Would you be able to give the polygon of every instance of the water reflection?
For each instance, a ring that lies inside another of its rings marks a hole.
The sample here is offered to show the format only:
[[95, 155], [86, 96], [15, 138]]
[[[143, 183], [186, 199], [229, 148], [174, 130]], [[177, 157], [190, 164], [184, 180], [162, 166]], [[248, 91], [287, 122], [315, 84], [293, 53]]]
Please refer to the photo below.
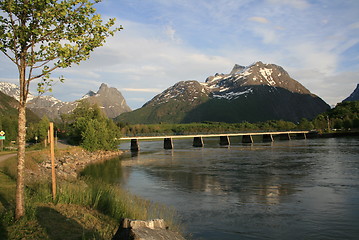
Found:
[[[205, 148], [192, 148], [190, 141], [175, 141], [173, 150], [163, 150], [160, 143], [141, 143], [142, 152], [122, 161], [122, 172], [116, 173], [98, 171], [98, 177], [110, 174], [118, 179], [112, 182], [121, 181], [123, 186], [132, 192], [148, 199], [174, 206], [180, 213], [194, 239], [306, 239], [355, 239], [359, 234], [357, 223], [359, 219], [359, 139], [351, 138], [347, 139], [330, 139], [281, 141], [272, 143], [258, 143], [247, 145], [231, 143], [229, 147], [220, 147], [217, 140], [205, 139]], [[113, 162], [113, 169], [118, 165]]]
[[82, 171], [80, 175], [83, 176], [89, 176], [95, 179], [100, 179], [106, 182], [107, 183], [113, 184], [119, 181], [119, 179], [126, 179], [129, 173], [125, 171], [123, 171], [121, 165], [120, 158], [114, 158], [116, 159], [109, 160], [103, 163], [98, 163], [92, 164], [88, 166]]

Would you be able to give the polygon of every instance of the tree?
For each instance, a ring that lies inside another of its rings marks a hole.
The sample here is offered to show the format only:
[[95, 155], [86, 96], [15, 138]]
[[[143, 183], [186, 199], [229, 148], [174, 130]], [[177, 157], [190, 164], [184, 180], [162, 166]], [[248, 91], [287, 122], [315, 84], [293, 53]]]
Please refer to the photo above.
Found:
[[[18, 219], [23, 216], [25, 212], [24, 201], [24, 176], [26, 124], [25, 109], [30, 83], [39, 78], [38, 89], [41, 93], [47, 90], [51, 90], [53, 80], [50, 78], [50, 74], [56, 69], [69, 67], [82, 61], [87, 59], [92, 51], [103, 44], [108, 36], [112, 35], [121, 28], [113, 28], [116, 19], [110, 19], [104, 24], [100, 16], [96, 12], [94, 5], [102, 0], [1, 0], [0, 7], [2, 11], [0, 15], [0, 50], [6, 56], [16, 65], [18, 70], [20, 91], [18, 113], [18, 151], [17, 174], [16, 201], [15, 218]], [[60, 81], [64, 80], [61, 76]]]
[[120, 136], [120, 130], [117, 126], [112, 120], [107, 118], [101, 111], [97, 105], [90, 105], [88, 102], [82, 101], [73, 112], [66, 117], [69, 120], [68, 131], [69, 142], [80, 145], [87, 150], [91, 151], [100, 150], [112, 150], [117, 149], [118, 144], [116, 139]]
[[39, 122], [35, 123], [31, 123], [27, 128], [27, 140], [43, 142], [46, 147], [46, 143], [45, 143], [47, 139], [49, 126], [50, 120], [46, 117], [48, 116], [44, 116]]

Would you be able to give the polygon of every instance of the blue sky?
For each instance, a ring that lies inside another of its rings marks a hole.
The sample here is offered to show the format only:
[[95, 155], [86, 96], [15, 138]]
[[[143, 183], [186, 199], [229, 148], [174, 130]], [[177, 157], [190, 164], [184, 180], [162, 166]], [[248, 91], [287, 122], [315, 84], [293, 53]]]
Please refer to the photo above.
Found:
[[[89, 90], [97, 91], [101, 83], [105, 83], [120, 90], [124, 96], [129, 106], [133, 109], [139, 108], [157, 94], [181, 80], [197, 80], [203, 83], [207, 77], [216, 73], [229, 73], [234, 64], [249, 65], [257, 61], [280, 65], [294, 78], [329, 104], [334, 105], [349, 96], [359, 82], [359, 0], [181, 0], [104, 0], [95, 6], [104, 18], [116, 17], [118, 25], [123, 25], [124, 29], [108, 40], [104, 46], [95, 50], [90, 59], [77, 66], [55, 72], [52, 76], [64, 75], [66, 81], [55, 86], [52, 95], [64, 101], [72, 101], [80, 98]], [[16, 68], [2, 55], [0, 55], [0, 81], [17, 82]], [[34, 90], [37, 83], [33, 83]]]

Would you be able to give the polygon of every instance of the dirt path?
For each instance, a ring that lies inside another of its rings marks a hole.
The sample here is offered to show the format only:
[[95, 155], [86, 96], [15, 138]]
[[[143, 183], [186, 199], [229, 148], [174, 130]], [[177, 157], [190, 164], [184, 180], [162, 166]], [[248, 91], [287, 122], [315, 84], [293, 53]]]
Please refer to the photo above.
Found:
[[9, 158], [17, 155], [17, 153], [12, 153], [8, 154], [2, 155], [0, 157], [0, 162], [7, 160]]

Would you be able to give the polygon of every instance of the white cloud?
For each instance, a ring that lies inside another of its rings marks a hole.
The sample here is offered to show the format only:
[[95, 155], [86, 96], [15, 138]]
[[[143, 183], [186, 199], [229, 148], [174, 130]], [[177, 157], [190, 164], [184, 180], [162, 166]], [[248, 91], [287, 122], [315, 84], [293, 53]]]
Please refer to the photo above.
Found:
[[351, 30], [352, 29], [359, 29], [359, 22], [356, 22], [354, 23], [349, 26]]
[[260, 23], [265, 24], [269, 23], [269, 20], [263, 17], [260, 17], [256, 16], [254, 17], [250, 17], [249, 20], [252, 21]]
[[[157, 0], [140, 3], [133, 1], [126, 1], [120, 6], [116, 0], [108, 0], [106, 7], [118, 6], [119, 10], [112, 11], [119, 14], [118, 19], [129, 19], [119, 21], [124, 26], [124, 30], [109, 38], [104, 46], [95, 50], [89, 60], [71, 68], [55, 72], [53, 76], [62, 75], [67, 79], [64, 84], [58, 84], [54, 89], [54, 96], [64, 100], [73, 100], [83, 95], [90, 89], [96, 91], [102, 82], [122, 90], [131, 108], [139, 106], [141, 100], [145, 103], [157, 93], [182, 80], [193, 80], [204, 81], [208, 76], [218, 72], [228, 73], [234, 64], [248, 65], [258, 60], [283, 66], [293, 77], [315, 93], [334, 102], [338, 95], [344, 95], [352, 91], [358, 81], [353, 66], [358, 66], [359, 18], [354, 9], [357, 3], [336, 1], [324, 1], [312, 2], [301, 0], [267, 0], [258, 2], [253, 0], [181, 0], [175, 1]], [[16, 69], [7, 61], [0, 57], [0, 70], [2, 79], [11, 79], [16, 83]], [[339, 93], [335, 80], [336, 75], [342, 81], [348, 81], [345, 92]], [[351, 74], [339, 72], [344, 65]], [[121, 10], [127, 6], [127, 15]], [[146, 8], [141, 9], [145, 4]]]

